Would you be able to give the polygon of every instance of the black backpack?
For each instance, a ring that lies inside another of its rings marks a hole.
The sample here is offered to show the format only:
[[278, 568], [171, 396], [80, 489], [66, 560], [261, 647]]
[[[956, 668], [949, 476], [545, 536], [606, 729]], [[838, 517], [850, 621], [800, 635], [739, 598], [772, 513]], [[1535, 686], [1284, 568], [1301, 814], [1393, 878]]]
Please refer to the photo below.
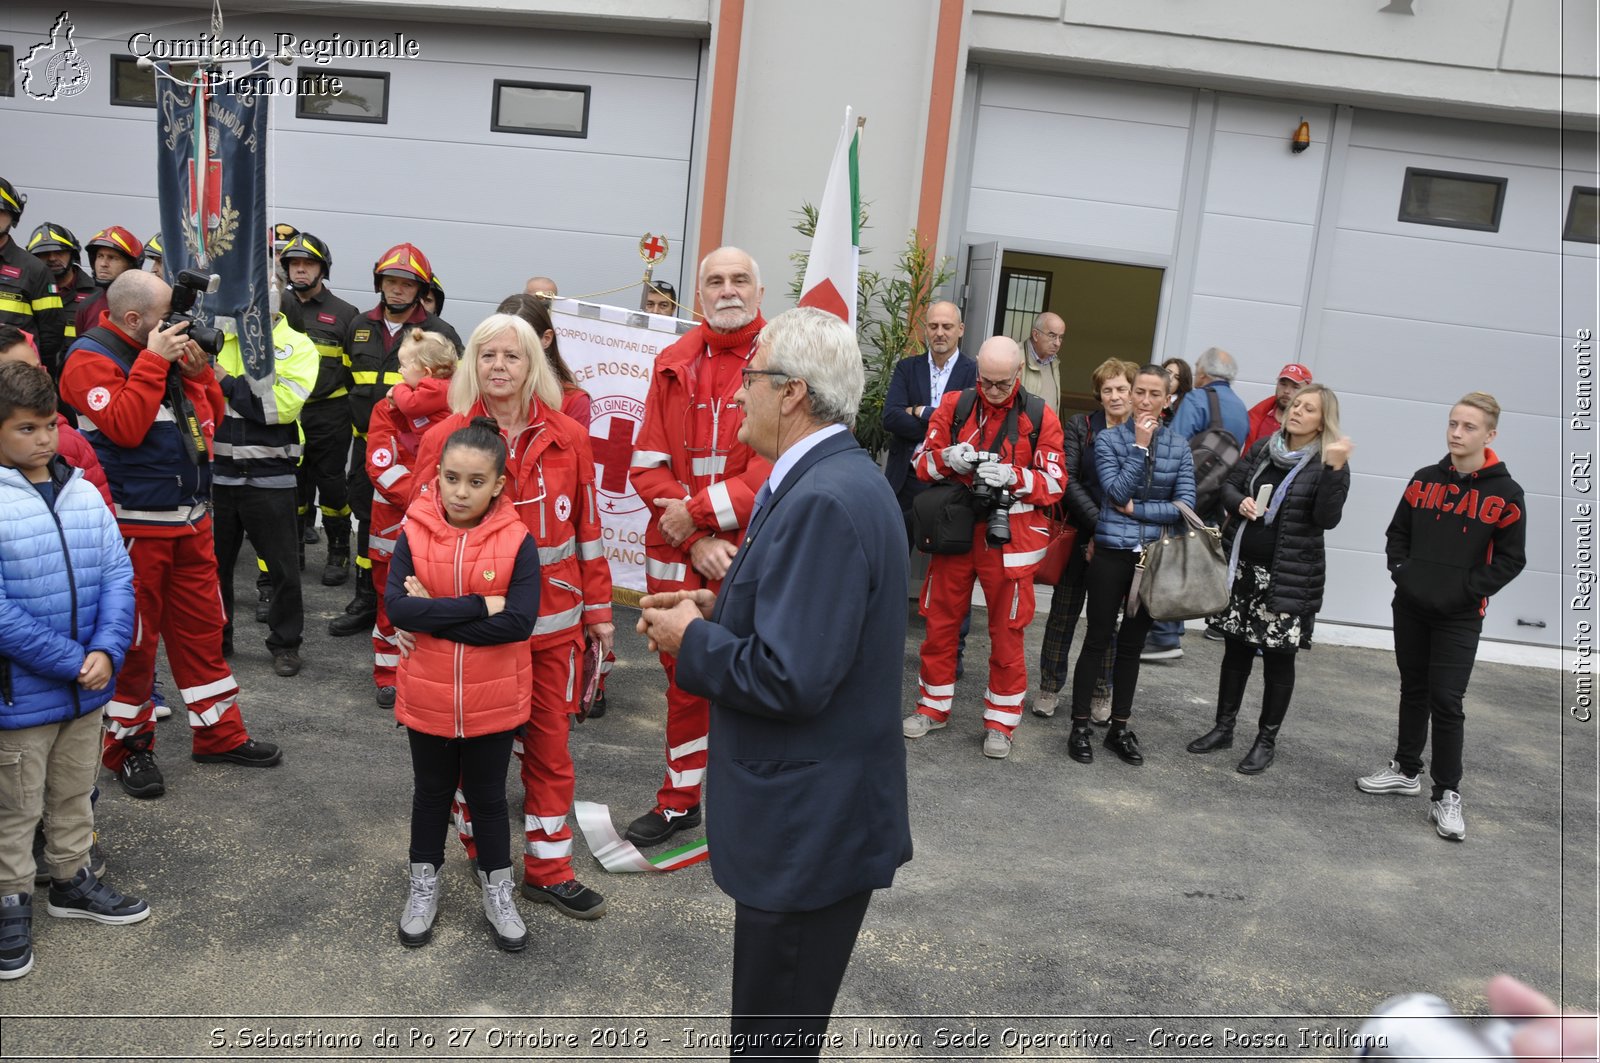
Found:
[[[916, 548], [921, 552], [931, 554], [957, 554], [970, 552], [977, 518], [970, 501], [971, 490], [964, 484], [951, 480], [932, 485], [917, 496], [913, 503], [913, 535]], [[1017, 411], [1025, 405], [1032, 426], [1029, 437], [1031, 453], [1036, 450], [1044, 406], [1043, 398], [1028, 393], [1019, 386], [1019, 394], [1024, 403], [1013, 405], [1008, 413], [1002, 431], [1013, 446], [1017, 438]], [[966, 389], [959, 396], [952, 420], [951, 441], [955, 442], [976, 404], [976, 389]]]
[[1241, 453], [1239, 441], [1221, 426], [1220, 404], [1215, 389], [1207, 388], [1209, 415], [1208, 427], [1189, 441], [1193, 458], [1197, 513], [1204, 515], [1214, 513], [1221, 505], [1221, 487], [1238, 461]]

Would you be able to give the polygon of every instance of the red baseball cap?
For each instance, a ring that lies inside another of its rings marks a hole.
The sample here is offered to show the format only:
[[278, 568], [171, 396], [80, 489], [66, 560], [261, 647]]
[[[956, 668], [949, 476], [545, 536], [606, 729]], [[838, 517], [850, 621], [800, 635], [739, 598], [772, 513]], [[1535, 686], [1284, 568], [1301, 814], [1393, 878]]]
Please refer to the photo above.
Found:
[[1296, 363], [1288, 363], [1281, 369], [1277, 379], [1289, 379], [1300, 385], [1305, 385], [1312, 382], [1312, 373], [1306, 366]]

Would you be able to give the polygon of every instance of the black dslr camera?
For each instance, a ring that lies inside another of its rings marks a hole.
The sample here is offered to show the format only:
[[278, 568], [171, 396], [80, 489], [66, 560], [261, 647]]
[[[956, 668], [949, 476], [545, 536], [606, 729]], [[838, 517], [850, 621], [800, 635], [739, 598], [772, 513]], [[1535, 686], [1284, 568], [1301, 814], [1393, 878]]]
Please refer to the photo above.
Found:
[[[975, 478], [970, 491], [971, 504], [976, 514], [985, 521], [986, 542], [991, 547], [1003, 547], [1011, 541], [1009, 510], [1016, 501], [1009, 489], [995, 488]], [[1003, 460], [1000, 454], [988, 452], [977, 452], [973, 459], [975, 466], [989, 461], [998, 462]]]
[[208, 275], [192, 269], [181, 270], [173, 284], [170, 311], [163, 323], [164, 328], [185, 321], [191, 326], [185, 335], [214, 358], [220, 353], [225, 340], [224, 334], [216, 328], [201, 323], [192, 312], [198, 294], [216, 292], [220, 284], [220, 277], [214, 274]]

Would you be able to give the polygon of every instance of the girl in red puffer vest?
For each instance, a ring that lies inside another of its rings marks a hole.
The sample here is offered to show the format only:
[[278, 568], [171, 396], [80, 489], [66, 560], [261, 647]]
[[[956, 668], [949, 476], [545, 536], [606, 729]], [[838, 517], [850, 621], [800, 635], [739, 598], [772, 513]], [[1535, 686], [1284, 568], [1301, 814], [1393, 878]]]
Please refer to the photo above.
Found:
[[538, 547], [512, 505], [501, 498], [506, 482], [506, 446], [493, 420], [479, 419], [451, 434], [439, 455], [437, 489], [420, 495], [409, 509], [392, 558], [387, 587], [388, 612], [395, 626], [415, 636], [415, 646], [398, 667], [396, 719], [408, 729], [414, 776], [410, 853], [410, 895], [398, 929], [401, 943], [413, 947], [428, 942], [437, 910], [438, 880], [453, 795], [459, 784], [478, 829], [477, 862], [485, 912], [497, 946], [511, 952], [526, 947], [526, 929], [514, 905], [505, 781], [514, 731], [528, 718], [533, 682], [529, 640], [538, 611], [540, 577]]

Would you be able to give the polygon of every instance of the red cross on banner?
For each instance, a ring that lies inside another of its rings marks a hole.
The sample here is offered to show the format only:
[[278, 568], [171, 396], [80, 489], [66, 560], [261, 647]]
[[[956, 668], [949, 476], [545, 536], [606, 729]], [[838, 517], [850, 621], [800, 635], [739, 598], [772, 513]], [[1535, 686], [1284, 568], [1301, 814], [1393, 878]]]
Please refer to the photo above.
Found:
[[612, 494], [624, 494], [628, 489], [628, 472], [632, 459], [635, 424], [629, 419], [613, 415], [606, 436], [591, 435], [591, 445], [597, 466], [602, 470], [600, 486], [603, 491]]
[[639, 241], [639, 253], [645, 261], [652, 264], [663, 259], [669, 248], [666, 236], [647, 233]]

